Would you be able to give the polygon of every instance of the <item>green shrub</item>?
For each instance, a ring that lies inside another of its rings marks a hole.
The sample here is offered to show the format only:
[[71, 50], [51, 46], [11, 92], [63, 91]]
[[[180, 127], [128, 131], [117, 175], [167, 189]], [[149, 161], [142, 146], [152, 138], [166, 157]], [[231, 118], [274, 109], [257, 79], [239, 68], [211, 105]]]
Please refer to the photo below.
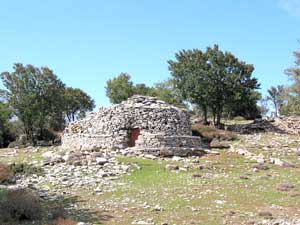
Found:
[[14, 163], [9, 166], [9, 167], [11, 171], [15, 174], [20, 174], [28, 176], [35, 174], [38, 175], [42, 175], [43, 173], [43, 172], [42, 168], [33, 166], [28, 164], [22, 163], [18, 164]]

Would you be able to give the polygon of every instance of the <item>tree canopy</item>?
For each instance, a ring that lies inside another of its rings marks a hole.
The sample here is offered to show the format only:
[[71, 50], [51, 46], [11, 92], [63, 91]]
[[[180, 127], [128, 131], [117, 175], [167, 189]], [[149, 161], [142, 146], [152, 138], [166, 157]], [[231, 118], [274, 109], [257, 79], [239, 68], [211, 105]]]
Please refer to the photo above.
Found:
[[165, 101], [170, 104], [178, 106], [184, 107], [183, 99], [180, 93], [176, 87], [174, 81], [172, 79], [159, 83], [155, 84], [152, 88], [142, 83], [138, 84], [134, 84], [131, 80], [131, 76], [126, 73], [122, 73], [114, 78], [107, 81], [106, 94], [112, 104], [117, 104], [123, 101], [136, 94], [156, 97], [161, 100]]
[[0, 147], [7, 145], [10, 138], [11, 137], [10, 132], [9, 122], [12, 117], [12, 111], [7, 104], [1, 101], [0, 102]]
[[291, 84], [284, 89], [285, 92], [283, 96], [282, 105], [280, 109], [281, 114], [286, 115], [300, 115], [300, 54], [299, 50], [294, 52], [295, 61], [295, 65], [292, 67], [285, 70], [285, 73], [288, 77], [291, 83]]
[[71, 122], [77, 119], [77, 117], [82, 116], [80, 117], [85, 116], [85, 113], [94, 109], [95, 105], [94, 100], [88, 95], [85, 92], [78, 88], [75, 88], [67, 87], [64, 92], [64, 105], [65, 111], [64, 109], [67, 118], [69, 122]]
[[31, 65], [23, 65], [18, 63], [13, 66], [14, 72], [4, 72], [1, 74], [1, 78], [6, 90], [2, 91], [4, 94], [8, 104], [16, 118], [21, 121], [24, 129], [24, 132], [29, 142], [35, 144], [38, 139], [43, 139], [48, 130], [58, 131], [63, 129], [65, 124], [65, 117], [74, 119], [78, 112], [84, 112], [88, 110], [92, 110], [94, 106], [93, 100], [82, 91], [78, 89], [66, 88], [65, 84], [54, 74], [52, 70], [46, 67], [38, 68]]
[[225, 107], [232, 112], [234, 108], [246, 100], [253, 99], [253, 90], [260, 88], [256, 78], [251, 77], [254, 69], [253, 65], [248, 64], [236, 58], [232, 53], [220, 51], [218, 45], [214, 45], [214, 47], [208, 47], [204, 53], [200, 49], [186, 50], [182, 50], [175, 54], [175, 60], [169, 60], [169, 69], [176, 83], [176, 85], [181, 92], [183, 97], [192, 103], [198, 105], [202, 110], [204, 115], [204, 119], [206, 122], [208, 110], [212, 113], [216, 125], [220, 126], [220, 119]]
[[283, 85], [279, 85], [276, 87], [272, 86], [270, 87], [272, 88], [268, 89], [268, 93], [267, 100], [271, 101], [273, 103], [274, 107], [274, 116], [276, 117], [280, 115], [280, 111], [282, 104], [283, 106], [284, 99], [285, 89]]

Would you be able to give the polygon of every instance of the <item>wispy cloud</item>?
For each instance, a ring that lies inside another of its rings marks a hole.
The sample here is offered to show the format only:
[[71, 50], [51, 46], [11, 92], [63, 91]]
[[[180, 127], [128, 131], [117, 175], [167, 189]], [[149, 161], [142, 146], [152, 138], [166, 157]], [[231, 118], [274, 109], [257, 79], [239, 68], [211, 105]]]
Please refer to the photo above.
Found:
[[278, 0], [278, 6], [287, 12], [289, 15], [294, 16], [300, 16], [300, 0]]

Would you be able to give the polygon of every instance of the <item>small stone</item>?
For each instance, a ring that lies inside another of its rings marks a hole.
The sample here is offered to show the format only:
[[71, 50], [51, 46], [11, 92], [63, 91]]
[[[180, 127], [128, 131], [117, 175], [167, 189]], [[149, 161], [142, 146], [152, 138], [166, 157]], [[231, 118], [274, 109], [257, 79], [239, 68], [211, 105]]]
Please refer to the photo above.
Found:
[[239, 177], [241, 178], [239, 179], [247, 180], [250, 178], [245, 175], [243, 175]]
[[101, 191], [102, 190], [98, 187], [94, 190], [96, 193], [100, 193]]
[[172, 170], [179, 170], [179, 166], [177, 165], [167, 164], [165, 168], [166, 168], [166, 169], [171, 171]]
[[192, 178], [202, 178], [202, 174], [194, 174], [193, 173]]
[[261, 211], [263, 212], [259, 212], [258, 215], [258, 216], [262, 217], [266, 219], [272, 219], [273, 217], [271, 212], [265, 211]]
[[106, 158], [102, 157], [98, 157], [97, 156], [96, 161], [98, 165], [103, 165], [107, 163], [108, 161]]
[[284, 161], [283, 162], [281, 166], [285, 168], [294, 168], [295, 167], [292, 163]]
[[253, 168], [259, 170], [267, 170], [270, 168], [264, 164], [260, 163], [258, 164], [253, 165], [252, 169]]
[[173, 156], [172, 159], [174, 161], [181, 161], [183, 159], [181, 157], [177, 156]]
[[159, 206], [158, 204], [154, 206], [153, 211], [162, 211], [162, 207], [161, 209], [160, 204]]
[[221, 205], [225, 204], [226, 201], [222, 200], [216, 200], [215, 203]]
[[278, 187], [276, 189], [279, 191], [288, 191], [292, 189], [293, 187], [294, 189], [294, 185], [293, 185], [286, 183], [282, 183], [276, 186]]

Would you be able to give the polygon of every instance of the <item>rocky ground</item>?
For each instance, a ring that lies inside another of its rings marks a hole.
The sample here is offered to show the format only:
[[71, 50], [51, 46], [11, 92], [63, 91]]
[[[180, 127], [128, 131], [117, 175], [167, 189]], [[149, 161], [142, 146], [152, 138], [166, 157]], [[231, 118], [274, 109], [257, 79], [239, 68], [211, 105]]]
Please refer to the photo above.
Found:
[[99, 153], [80, 155], [62, 155], [57, 148], [0, 149], [0, 161], [7, 163], [30, 163], [43, 168], [43, 174], [35, 174], [28, 177], [23, 175], [18, 177], [17, 184], [37, 190], [42, 198], [53, 201], [64, 201], [70, 216], [79, 222], [90, 224], [160, 224], [178, 225], [189, 224], [300, 224], [300, 151], [300, 136], [274, 133], [267, 133], [239, 135], [238, 140], [230, 142], [230, 148], [221, 150], [213, 149], [211, 153], [201, 157], [160, 159], [149, 155], [137, 156], [124, 151], [115, 156], [108, 153]]

